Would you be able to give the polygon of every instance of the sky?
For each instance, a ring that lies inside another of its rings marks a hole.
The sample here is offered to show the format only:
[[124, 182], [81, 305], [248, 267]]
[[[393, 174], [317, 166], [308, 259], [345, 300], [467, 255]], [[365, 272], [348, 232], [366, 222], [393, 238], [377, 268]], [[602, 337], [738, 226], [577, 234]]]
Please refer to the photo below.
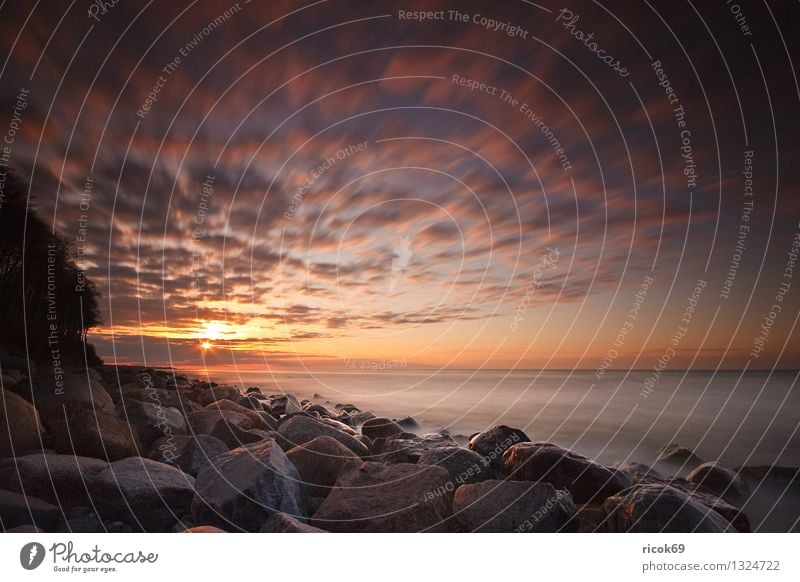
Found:
[[614, 3], [492, 2], [230, 2], [223, 0], [169, 3], [15, 2], [0, 3], [0, 110], [9, 166], [29, 183], [35, 206], [78, 249], [79, 265], [98, 286], [104, 323], [89, 336], [106, 362], [245, 370], [444, 368], [644, 368], [797, 368], [800, 273], [792, 264], [799, 234], [798, 143], [800, 92], [790, 60], [799, 56], [790, 21], [798, 17], [796, 3], [728, 3]]

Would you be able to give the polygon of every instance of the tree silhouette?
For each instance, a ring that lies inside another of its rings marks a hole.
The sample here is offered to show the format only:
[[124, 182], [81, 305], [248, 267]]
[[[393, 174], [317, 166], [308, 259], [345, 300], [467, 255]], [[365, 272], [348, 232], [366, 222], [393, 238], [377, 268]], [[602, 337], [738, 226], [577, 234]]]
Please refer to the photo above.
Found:
[[0, 214], [0, 327], [3, 331], [3, 341], [12, 352], [40, 359], [56, 348], [63, 359], [83, 363], [85, 353], [90, 366], [101, 363], [92, 346], [86, 343], [86, 333], [101, 322], [98, 300], [99, 295], [94, 284], [85, 278], [73, 259], [73, 248], [67, 240], [55, 233], [36, 212], [28, 192], [27, 184], [13, 172], [7, 173]]

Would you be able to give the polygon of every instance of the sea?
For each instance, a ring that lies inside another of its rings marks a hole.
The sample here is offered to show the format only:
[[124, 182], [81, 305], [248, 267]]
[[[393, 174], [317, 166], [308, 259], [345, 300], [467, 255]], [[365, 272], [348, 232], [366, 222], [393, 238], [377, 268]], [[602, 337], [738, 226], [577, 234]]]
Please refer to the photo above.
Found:
[[337, 404], [349, 403], [380, 416], [397, 419], [412, 416], [420, 425], [419, 432], [444, 430], [461, 439], [499, 423], [524, 430], [531, 440], [559, 444], [605, 464], [628, 461], [651, 464], [662, 447], [673, 442], [694, 450], [704, 461], [716, 460], [729, 466], [756, 465], [800, 466], [800, 391], [797, 384], [800, 371], [665, 371], [653, 383], [651, 371], [610, 370], [598, 378], [593, 371], [571, 370], [390, 370], [367, 370], [279, 372], [206, 372], [199, 370], [184, 370], [188, 375], [246, 387], [260, 386], [266, 394], [289, 393], [333, 408]]

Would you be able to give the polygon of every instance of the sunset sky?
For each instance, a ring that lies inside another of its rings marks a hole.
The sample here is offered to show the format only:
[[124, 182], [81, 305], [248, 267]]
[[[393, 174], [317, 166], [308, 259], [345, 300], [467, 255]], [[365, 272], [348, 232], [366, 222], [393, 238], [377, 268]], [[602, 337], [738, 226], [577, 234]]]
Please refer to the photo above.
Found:
[[[120, 2], [104, 13], [86, 14], [91, 2], [4, 3], [0, 9], [0, 44], [10, 57], [0, 68], [0, 133], [9, 128], [21, 90], [30, 90], [10, 152], [10, 164], [29, 184], [42, 215], [82, 250], [82, 266], [99, 287], [104, 324], [89, 337], [106, 362], [267, 369], [375, 367], [598, 368], [613, 349], [612, 367], [652, 368], [671, 347], [669, 368], [799, 367], [800, 270], [787, 271], [793, 242], [800, 229], [799, 89], [786, 53], [798, 49], [787, 2], [750, 10], [747, 36], [724, 3], [626, 3], [624, 13], [586, 1], [569, 6], [578, 19], [569, 29], [562, 4], [522, 2], [223, 2]], [[783, 283], [790, 283], [758, 357], [750, 356]], [[625, 77], [602, 60], [574, 31], [585, 33], [627, 70]], [[733, 282], [729, 273], [741, 225], [749, 226]], [[443, 18], [421, 22], [400, 17], [401, 11], [443, 11]], [[753, 197], [745, 197], [746, 151], [752, 151]], [[742, 219], [747, 200], [753, 201], [753, 213]], [[509, 25], [493, 30], [486, 18]], [[680, 128], [675, 106], [686, 112]]]

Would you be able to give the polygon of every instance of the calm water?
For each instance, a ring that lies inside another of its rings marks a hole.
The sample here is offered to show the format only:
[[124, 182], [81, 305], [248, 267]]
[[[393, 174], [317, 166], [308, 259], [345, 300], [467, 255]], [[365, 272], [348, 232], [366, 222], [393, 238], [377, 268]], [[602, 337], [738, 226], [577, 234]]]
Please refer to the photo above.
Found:
[[642, 394], [647, 372], [609, 372], [599, 383], [590, 371], [481, 371], [426, 371], [396, 370], [371, 372], [263, 373], [216, 374], [217, 381], [262, 387], [266, 393], [288, 392], [309, 399], [316, 392], [331, 404], [349, 402], [382, 416], [395, 417], [412, 416], [426, 429], [448, 428], [453, 434], [467, 435], [497, 423], [523, 428], [531, 439], [555, 442], [607, 463], [627, 459], [650, 463], [659, 447], [672, 441], [695, 449], [704, 460], [718, 460], [729, 465], [800, 465], [800, 393], [797, 386], [798, 372], [761, 373], [711, 372], [665, 373], [646, 397]]

